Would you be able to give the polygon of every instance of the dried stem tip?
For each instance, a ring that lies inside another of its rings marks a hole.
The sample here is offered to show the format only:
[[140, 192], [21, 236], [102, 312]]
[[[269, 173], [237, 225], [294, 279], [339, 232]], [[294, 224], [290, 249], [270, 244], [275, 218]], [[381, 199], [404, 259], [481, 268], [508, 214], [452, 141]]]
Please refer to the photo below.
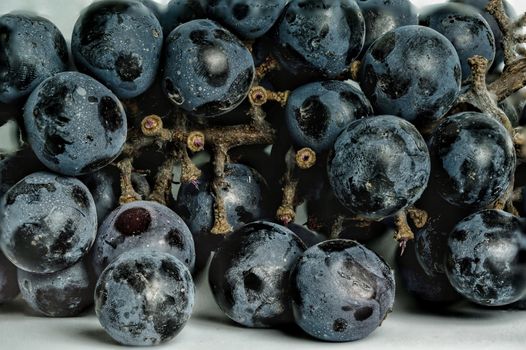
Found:
[[163, 128], [163, 124], [162, 120], [159, 116], [155, 115], [151, 115], [144, 118], [141, 123], [141, 129], [142, 133], [146, 136], [157, 136], [159, 133]]
[[205, 142], [205, 136], [202, 132], [198, 131], [194, 131], [189, 134], [189, 135], [187, 139], [187, 146], [189, 150], [195, 153], [204, 150]]
[[312, 167], [316, 164], [317, 156], [316, 158], [316, 153], [310, 148], [304, 148], [298, 151], [297, 151], [295, 159], [296, 159], [296, 163], [299, 168], [304, 170], [308, 169]]

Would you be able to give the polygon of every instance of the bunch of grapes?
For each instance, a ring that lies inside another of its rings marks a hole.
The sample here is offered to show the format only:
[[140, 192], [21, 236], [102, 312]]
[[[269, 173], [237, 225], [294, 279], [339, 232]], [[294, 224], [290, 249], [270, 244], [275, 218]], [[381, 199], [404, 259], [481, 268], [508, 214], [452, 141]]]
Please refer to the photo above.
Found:
[[[20, 127], [21, 149], [1, 156], [0, 170], [0, 303], [14, 299], [19, 293], [33, 310], [50, 317], [76, 316], [93, 304], [101, 325], [114, 340], [125, 345], [156, 345], [173, 339], [189, 321], [195, 301], [194, 276], [209, 265], [208, 280], [215, 301], [230, 319], [246, 327], [284, 327], [293, 322], [313, 338], [336, 342], [360, 340], [379, 327], [393, 307], [395, 296], [395, 274], [386, 261], [364, 244], [380, 236], [392, 234], [400, 247], [396, 263], [402, 284], [417, 300], [430, 305], [452, 305], [462, 299], [488, 307], [511, 305], [526, 298], [526, 206], [523, 162], [526, 158], [526, 135], [521, 126], [526, 116], [518, 94], [526, 84], [525, 15], [519, 16], [502, 0], [458, 0], [418, 9], [408, 0], [172, 0], [164, 8], [149, 0], [106, 0], [94, 2], [77, 18], [71, 38], [71, 58], [64, 38], [56, 26], [45, 18], [16, 12], [0, 16], [0, 96], [2, 125], [12, 118]], [[298, 207], [305, 202], [307, 223], [298, 222]]]

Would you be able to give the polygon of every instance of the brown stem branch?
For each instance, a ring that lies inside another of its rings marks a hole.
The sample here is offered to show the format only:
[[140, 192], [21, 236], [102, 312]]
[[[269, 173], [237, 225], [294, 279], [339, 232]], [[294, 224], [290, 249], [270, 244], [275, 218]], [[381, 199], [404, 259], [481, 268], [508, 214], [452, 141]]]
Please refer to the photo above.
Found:
[[396, 228], [394, 237], [399, 243], [401, 250], [401, 255], [404, 252], [407, 242], [414, 239], [414, 234], [407, 222], [407, 211], [400, 211], [395, 217], [395, 224]]
[[212, 234], [224, 235], [232, 231], [232, 228], [228, 221], [224, 200], [222, 194], [222, 189], [225, 184], [224, 176], [225, 177], [224, 171], [227, 160], [227, 148], [221, 145], [215, 146], [214, 159], [214, 179], [212, 183], [212, 188], [214, 192], [214, 225], [211, 230]]
[[123, 159], [116, 164], [117, 168], [119, 169], [121, 174], [120, 179], [121, 195], [119, 199], [119, 203], [123, 204], [141, 200], [141, 196], [136, 192], [133, 186], [132, 177], [132, 169], [133, 171], [132, 162], [132, 158], [128, 157]]
[[457, 100], [457, 104], [466, 103], [470, 104], [489, 116], [496, 119], [501, 122], [504, 127], [512, 134], [513, 132], [513, 127], [506, 114], [498, 107], [497, 103], [492, 96], [485, 82], [487, 69], [489, 63], [487, 59], [481, 56], [473, 56], [468, 61], [472, 70], [472, 76], [471, 89]]
[[283, 181], [282, 195], [283, 195], [281, 204], [277, 211], [276, 215], [277, 219], [285, 225], [287, 225], [295, 220], [296, 214], [297, 191], [299, 180], [294, 176], [295, 162], [295, 158], [293, 149], [292, 148], [286, 153], [286, 158], [287, 170], [284, 176]]
[[173, 177], [173, 170], [176, 164], [176, 159], [178, 158], [178, 154], [175, 152], [171, 152], [157, 171], [154, 188], [148, 199], [162, 204], [166, 204], [168, 200], [168, 196], [171, 192], [172, 181]]

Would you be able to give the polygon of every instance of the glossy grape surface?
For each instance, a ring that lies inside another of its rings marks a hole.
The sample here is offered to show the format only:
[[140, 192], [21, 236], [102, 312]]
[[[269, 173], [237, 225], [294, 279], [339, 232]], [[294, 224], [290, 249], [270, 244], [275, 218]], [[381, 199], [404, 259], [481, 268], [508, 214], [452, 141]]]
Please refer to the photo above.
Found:
[[69, 57], [65, 39], [57, 27], [47, 19], [27, 13], [11, 13], [0, 16], [0, 103], [11, 103], [27, 95], [44, 80], [57, 73], [67, 70]]
[[134, 346], [150, 346], [167, 342], [174, 338], [183, 328], [191, 315], [195, 298], [195, 287], [190, 273], [185, 265], [171, 254], [148, 250], [132, 250], [123, 254], [114, 262], [108, 266], [100, 277], [95, 290], [95, 310], [100, 323], [109, 335], [120, 344]]
[[146, 91], [155, 79], [160, 60], [163, 41], [163, 32], [158, 20], [150, 9], [140, 2], [126, 0], [122, 1], [106, 0], [94, 3], [83, 12], [77, 21], [73, 30], [71, 46], [74, 59], [78, 69], [91, 75], [100, 81], [113, 91], [120, 98], [130, 98], [135, 97]]
[[338, 342], [359, 340], [367, 336], [378, 327], [392, 309], [394, 302], [395, 285], [394, 274], [388, 265], [377, 254], [354, 241], [346, 240], [329, 240], [321, 243], [308, 249], [299, 260], [291, 275], [291, 284], [294, 316], [297, 324], [308, 334], [321, 340]]
[[65, 177], [50, 173], [38, 172], [26, 177], [11, 188], [0, 201], [0, 247], [8, 259], [20, 269], [35, 273], [53, 273], [71, 266], [81, 259], [90, 248], [95, 238], [97, 226], [97, 219], [95, 205], [92, 197], [87, 188], [78, 179]]
[[283, 68], [295, 75], [299, 75], [330, 78], [334, 78], [342, 74], [359, 54], [362, 49], [365, 37], [365, 22], [359, 7], [354, 0], [330, 0], [321, 2], [317, 0], [291, 0], [287, 6], [275, 29], [275, 38], [276, 42], [273, 47], [273, 52]]
[[95, 272], [98, 276], [106, 266], [117, 259], [120, 255], [132, 249], [141, 248], [168, 252], [181, 260], [189, 269], [193, 269], [195, 261], [195, 250], [192, 236], [187, 226], [177, 214], [167, 207], [156, 202], [144, 201], [137, 201], [120, 206], [109, 214], [99, 228], [97, 236], [93, 249], [93, 264]]
[[226, 315], [236, 322], [247, 327], [271, 327], [292, 321], [290, 305], [288, 279], [290, 272], [296, 261], [306, 248], [299, 238], [291, 231], [280, 225], [263, 221], [257, 221], [246, 225], [226, 238], [212, 259], [209, 274], [209, 283], [216, 302]]
[[215, 22], [208, 20], [194, 20], [178, 26], [166, 39], [165, 62], [163, 77], [163, 85], [166, 95], [173, 103], [194, 116], [209, 117], [225, 114], [238, 106], [246, 97], [253, 81], [255, 73], [254, 61], [249, 51], [241, 41], [228, 31]]
[[70, 176], [76, 176], [93, 172], [102, 168], [114, 160], [121, 152], [127, 137], [127, 120], [122, 104], [112, 92], [103, 85], [89, 76], [76, 72], [64, 72], [56, 75], [42, 82], [31, 94], [24, 107], [24, 122], [28, 135], [29, 143], [40, 161], [53, 171]]
[[459, 57], [454, 47], [448, 39], [433, 29], [420, 26], [404, 26], [386, 33], [371, 45], [363, 57], [360, 79], [360, 85], [376, 112], [397, 115], [417, 125], [424, 125], [441, 117], [450, 109], [459, 95], [462, 77]]
[[358, 120], [350, 124], [340, 135], [336, 141], [328, 162], [328, 169], [329, 181], [336, 197], [342, 205], [355, 214], [365, 218], [380, 219], [393, 215], [416, 202], [426, 188], [430, 173], [430, 159], [426, 144], [421, 136], [413, 125], [403, 119], [393, 116], [378, 116]]
[[434, 131], [430, 149], [432, 154], [433, 164], [432, 178], [437, 184], [438, 191], [442, 197], [450, 203], [461, 207], [466, 206], [476, 208], [483, 208], [499, 198], [509, 187], [516, 165], [516, 158], [512, 139], [502, 124], [491, 117], [481, 113], [473, 112], [466, 112], [446, 117]]
[[519, 300], [526, 294], [526, 243], [526, 237], [523, 220], [508, 213], [497, 210], [484, 210], [467, 217], [455, 226], [448, 239], [448, 250], [446, 259], [446, 271], [450, 281], [456, 290], [466, 298], [478, 304], [489, 306], [498, 306], [510, 304]]
[[285, 112], [285, 121], [289, 134], [297, 148], [309, 147], [317, 153], [322, 153], [331, 148], [341, 131], [353, 121], [373, 114], [373, 109], [364, 94], [356, 87], [346, 82], [334, 81], [324, 81], [307, 84], [293, 91], [287, 101]]

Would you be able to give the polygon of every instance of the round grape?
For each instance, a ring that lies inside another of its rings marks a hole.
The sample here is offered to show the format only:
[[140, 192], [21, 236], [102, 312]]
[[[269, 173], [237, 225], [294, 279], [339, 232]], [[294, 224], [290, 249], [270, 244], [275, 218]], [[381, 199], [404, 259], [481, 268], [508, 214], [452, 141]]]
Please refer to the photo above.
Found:
[[334, 78], [345, 72], [353, 61], [361, 52], [365, 37], [365, 22], [359, 7], [354, 0], [328, 0], [321, 2], [317, 0], [291, 0], [276, 25], [275, 34], [276, 43], [273, 47], [274, 54], [283, 68], [296, 75], [302, 75], [318, 77]]
[[106, 266], [112, 262], [125, 252], [137, 248], [152, 249], [169, 253], [180, 259], [189, 269], [193, 269], [195, 261], [195, 250], [192, 236], [187, 226], [179, 216], [167, 207], [156, 202], [138, 201], [122, 205], [109, 214], [99, 228], [96, 240], [93, 249], [93, 263], [95, 272], [98, 276]]
[[341, 131], [353, 121], [373, 114], [373, 109], [363, 93], [356, 87], [348, 83], [337, 81], [325, 81], [307, 84], [293, 91], [287, 101], [285, 112], [285, 122], [293, 142], [298, 148], [309, 147], [317, 153], [325, 152], [331, 148]]
[[100, 323], [109, 335], [120, 344], [134, 346], [149, 346], [168, 342], [180, 332], [190, 317], [193, 309], [195, 296], [195, 287], [190, 273], [186, 266], [171, 254], [148, 250], [132, 250], [123, 254], [114, 262], [105, 269], [98, 281], [95, 291], [95, 310]]
[[207, 0], [206, 3], [207, 12], [210, 17], [224, 24], [234, 32], [240, 36], [247, 39], [255, 39], [263, 35], [270, 30], [279, 17], [286, 5], [288, 0]]
[[127, 120], [121, 103], [109, 89], [90, 77], [76, 72], [64, 72], [56, 75], [42, 82], [31, 94], [24, 107], [24, 122], [28, 135], [28, 140], [33, 150], [42, 163], [52, 170], [65, 175], [76, 176], [93, 172], [100, 169], [110, 163], [120, 154], [126, 140], [127, 130]]
[[492, 30], [486, 21], [476, 10], [469, 6], [451, 3], [449, 4], [441, 4], [427, 7], [423, 9], [419, 16], [420, 25], [432, 28], [445, 36], [454, 46], [458, 54], [461, 64], [463, 80], [468, 80], [471, 76], [471, 68], [469, 64], [468, 59], [474, 56], [481, 56], [487, 59], [490, 67], [493, 62], [495, 55], [495, 41]]
[[28, 272], [21, 270], [18, 271], [18, 282], [22, 297], [30, 307], [34, 311], [49, 317], [69, 317], [76, 316], [93, 304], [93, 294], [95, 286], [95, 278], [90, 273], [87, 263], [80, 261], [74, 265], [63, 270], [49, 274], [37, 274]]
[[526, 234], [524, 230], [524, 220], [500, 210], [484, 210], [467, 217], [458, 223], [450, 234], [448, 241], [448, 250], [446, 260], [446, 272], [453, 287], [466, 298], [478, 304], [489, 306], [498, 306], [510, 304], [519, 300], [526, 294], [526, 243]]
[[226, 238], [212, 259], [209, 272], [209, 283], [216, 302], [226, 315], [236, 322], [247, 327], [273, 327], [292, 320], [289, 298], [288, 277], [295, 262], [304, 251], [305, 247], [301, 241], [293, 232], [282, 226], [273, 223], [262, 221], [257, 221], [246, 225]]
[[395, 295], [395, 286], [394, 273], [381, 257], [372, 251], [354, 241], [348, 240], [331, 240], [323, 242], [308, 249], [298, 261], [291, 275], [291, 284], [294, 316], [297, 324], [308, 334], [321, 340], [338, 342], [359, 340], [367, 336], [379, 326], [393, 307]]
[[412, 25], [400, 27], [388, 32], [373, 43], [363, 57], [360, 74], [360, 85], [376, 112], [394, 114], [420, 126], [440, 118], [448, 112], [459, 95], [462, 77], [459, 57], [454, 47], [448, 39], [436, 31], [426, 27]]
[[209, 20], [194, 20], [183, 24], [172, 31], [166, 41], [165, 64], [163, 78], [163, 86], [166, 94], [173, 103], [194, 116], [209, 117], [225, 114], [238, 106], [246, 97], [252, 84], [255, 74], [254, 62], [250, 52], [239, 39], [216, 23]]
[[366, 31], [365, 41], [363, 51], [367, 50], [373, 42], [387, 32], [394, 29], [402, 26], [418, 24], [418, 15], [415, 6], [408, 0], [360, 0], [355, 2], [360, 8], [365, 20]]
[[51, 173], [39, 172], [28, 176], [16, 184], [5, 194], [0, 203], [0, 247], [8, 259], [20, 269], [35, 273], [53, 273], [73, 265], [83, 257], [91, 246], [95, 238], [97, 227], [97, 217], [95, 205], [92, 197], [87, 188], [78, 180], [74, 178], [63, 177]]
[[361, 119], [353, 122], [342, 132], [336, 141], [328, 162], [328, 170], [329, 180], [335, 195], [342, 205], [358, 216], [376, 220], [391, 216], [415, 203], [426, 188], [430, 173], [430, 159], [427, 147], [424, 140], [413, 125], [398, 117], [385, 115]]
[[0, 103], [11, 103], [27, 95], [44, 80], [57, 73], [67, 70], [69, 58], [66, 42], [58, 28], [47, 19], [27, 13], [13, 13], [0, 16]]
[[74, 27], [71, 44], [73, 57], [78, 69], [91, 75], [100, 81], [113, 91], [120, 98], [130, 98], [135, 97], [146, 91], [155, 79], [160, 60], [163, 41], [163, 34], [161, 26], [155, 15], [150, 9], [140, 2], [127, 0], [121, 1], [107, 0], [94, 2], [81, 14]]
[[510, 185], [516, 165], [516, 158], [513, 142], [510, 135], [500, 122], [487, 115], [476, 112], [466, 112], [446, 117], [434, 130], [430, 148], [433, 161], [433, 169], [432, 176], [437, 185], [437, 189], [441, 196], [450, 203], [461, 207], [466, 206], [474, 208], [482, 208], [490, 204], [503, 195]]

